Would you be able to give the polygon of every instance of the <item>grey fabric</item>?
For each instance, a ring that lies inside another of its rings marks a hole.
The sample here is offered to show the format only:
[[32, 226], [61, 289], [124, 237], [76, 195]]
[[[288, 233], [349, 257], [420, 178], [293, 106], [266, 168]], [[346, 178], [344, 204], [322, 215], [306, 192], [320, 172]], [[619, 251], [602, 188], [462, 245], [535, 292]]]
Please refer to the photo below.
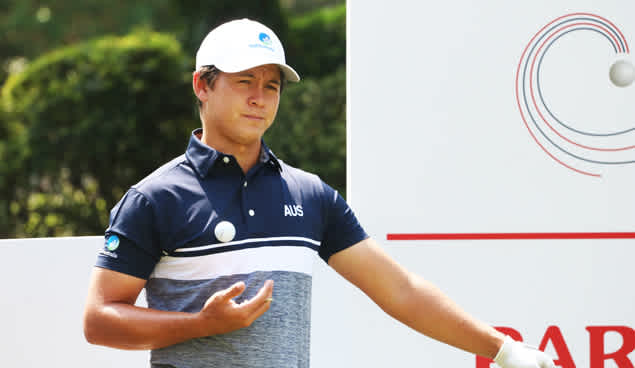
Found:
[[238, 302], [253, 297], [268, 278], [274, 280], [273, 302], [269, 310], [265, 313], [250, 326], [227, 334], [194, 339], [151, 352], [151, 362], [153, 366], [172, 365], [176, 368], [222, 367], [279, 368], [309, 368], [310, 340], [311, 290], [311, 276], [300, 273], [276, 271], [272, 272], [256, 272], [246, 275], [235, 275], [209, 280], [188, 281], [161, 279], [150, 279], [146, 287], [148, 306], [155, 309], [195, 312], [200, 310], [209, 296], [215, 292], [226, 288], [239, 281], [245, 281], [246, 291], [234, 300]]

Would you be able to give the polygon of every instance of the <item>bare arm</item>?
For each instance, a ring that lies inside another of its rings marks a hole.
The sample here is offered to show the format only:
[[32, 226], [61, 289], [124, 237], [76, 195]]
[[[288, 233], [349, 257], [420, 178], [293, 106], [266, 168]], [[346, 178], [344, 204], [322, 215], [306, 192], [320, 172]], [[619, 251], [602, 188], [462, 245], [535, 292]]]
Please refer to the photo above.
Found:
[[471, 317], [435, 286], [418, 276], [407, 271], [382, 250], [376, 242], [369, 238], [332, 256], [329, 260], [329, 265], [345, 278], [363, 291], [381, 308], [388, 314], [424, 335], [461, 349], [484, 357], [493, 358], [503, 343], [504, 336], [493, 328]]
[[160, 348], [178, 343], [193, 338], [224, 333], [248, 326], [269, 308], [273, 287], [273, 281], [267, 281], [255, 297], [241, 304], [236, 303], [231, 299], [243, 293], [245, 287], [244, 283], [238, 283], [225, 290], [219, 291], [209, 298], [200, 312], [192, 313], [162, 311], [139, 307], [134, 304], [146, 281], [142, 279], [105, 269], [95, 267], [92, 274], [84, 314], [84, 334], [89, 343], [123, 349], [136, 349], [143, 350]]

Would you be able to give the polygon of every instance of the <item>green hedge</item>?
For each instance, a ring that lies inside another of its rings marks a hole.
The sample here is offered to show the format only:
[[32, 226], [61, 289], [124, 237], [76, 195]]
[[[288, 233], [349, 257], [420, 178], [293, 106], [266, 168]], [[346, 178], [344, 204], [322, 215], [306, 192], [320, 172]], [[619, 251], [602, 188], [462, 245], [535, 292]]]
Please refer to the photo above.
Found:
[[322, 77], [333, 73], [346, 62], [346, 9], [345, 5], [329, 7], [315, 11], [303, 16], [291, 19], [289, 26], [289, 40], [285, 44], [287, 59], [296, 69], [302, 77]]
[[[183, 54], [176, 40], [165, 35], [147, 32], [140, 32], [123, 37], [107, 37], [54, 51], [39, 58], [24, 71], [9, 78], [2, 91], [3, 108], [6, 113], [5, 127], [13, 127], [6, 138], [13, 150], [21, 150], [19, 163], [14, 156], [3, 157], [12, 163], [12, 167], [5, 167], [4, 171], [14, 171], [14, 197], [9, 207], [13, 221], [29, 224], [36, 209], [47, 213], [38, 213], [43, 230], [34, 225], [24, 231], [24, 235], [56, 235], [60, 232], [45, 230], [58, 223], [48, 215], [57, 212], [76, 218], [77, 226], [61, 230], [63, 234], [103, 231], [103, 215], [78, 210], [67, 204], [74, 198], [95, 198], [89, 205], [102, 212], [103, 206], [94, 207], [100, 198], [110, 207], [129, 186], [154, 169], [159, 162], [166, 161], [183, 152], [189, 132], [199, 124], [195, 115], [191, 86], [191, 59]], [[46, 201], [34, 199], [34, 194], [55, 195], [77, 191], [83, 195], [69, 194], [65, 200]], [[99, 183], [91, 190], [88, 183]]]
[[109, 185], [124, 186], [132, 184], [139, 169], [148, 171], [152, 169], [157, 159], [170, 157], [175, 153], [182, 151], [184, 138], [195, 124], [191, 88], [191, 60], [183, 55], [176, 41], [164, 35], [144, 32], [118, 38], [109, 37], [59, 50], [38, 59], [23, 72], [10, 78], [3, 89], [2, 94], [5, 111], [18, 122], [26, 127], [29, 153], [28, 167], [31, 172], [54, 175], [60, 166], [72, 168], [71, 181], [78, 183], [82, 176], [88, 174]]

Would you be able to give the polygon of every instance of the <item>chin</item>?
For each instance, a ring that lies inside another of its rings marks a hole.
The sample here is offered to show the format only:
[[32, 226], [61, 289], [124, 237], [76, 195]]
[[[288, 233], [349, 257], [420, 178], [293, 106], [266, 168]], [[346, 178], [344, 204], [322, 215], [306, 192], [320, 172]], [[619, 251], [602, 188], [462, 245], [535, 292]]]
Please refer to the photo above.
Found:
[[255, 144], [259, 144], [262, 138], [262, 134], [250, 134], [246, 135], [241, 135], [234, 138], [234, 142], [241, 145], [248, 146]]

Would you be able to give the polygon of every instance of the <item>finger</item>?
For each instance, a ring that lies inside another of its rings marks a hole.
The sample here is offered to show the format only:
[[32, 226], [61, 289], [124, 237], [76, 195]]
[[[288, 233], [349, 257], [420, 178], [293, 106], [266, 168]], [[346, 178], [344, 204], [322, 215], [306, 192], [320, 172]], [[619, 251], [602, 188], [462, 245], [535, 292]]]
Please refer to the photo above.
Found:
[[240, 295], [245, 290], [245, 286], [244, 282], [241, 281], [234, 284], [228, 288], [219, 292], [220, 294], [220, 299], [225, 302], [227, 302], [232, 299]]
[[273, 294], [273, 287], [274, 283], [273, 280], [267, 280], [259, 291], [254, 298], [254, 299], [261, 300], [261, 299], [266, 302], [270, 302], [274, 299], [272, 298]]
[[240, 307], [246, 310], [246, 312], [251, 314], [256, 310], [264, 303], [271, 304], [265, 300], [272, 298], [273, 288], [273, 280], [267, 280], [255, 296], [251, 299], [241, 303]]
[[261, 304], [254, 310], [253, 310], [249, 316], [249, 322], [250, 324], [257, 319], [269, 309], [271, 305], [271, 302], [265, 301], [265, 302]]
[[272, 297], [273, 289], [273, 284], [274, 286], [273, 280], [267, 280], [263, 285], [256, 295], [249, 301], [253, 301], [259, 304], [266, 299]]

